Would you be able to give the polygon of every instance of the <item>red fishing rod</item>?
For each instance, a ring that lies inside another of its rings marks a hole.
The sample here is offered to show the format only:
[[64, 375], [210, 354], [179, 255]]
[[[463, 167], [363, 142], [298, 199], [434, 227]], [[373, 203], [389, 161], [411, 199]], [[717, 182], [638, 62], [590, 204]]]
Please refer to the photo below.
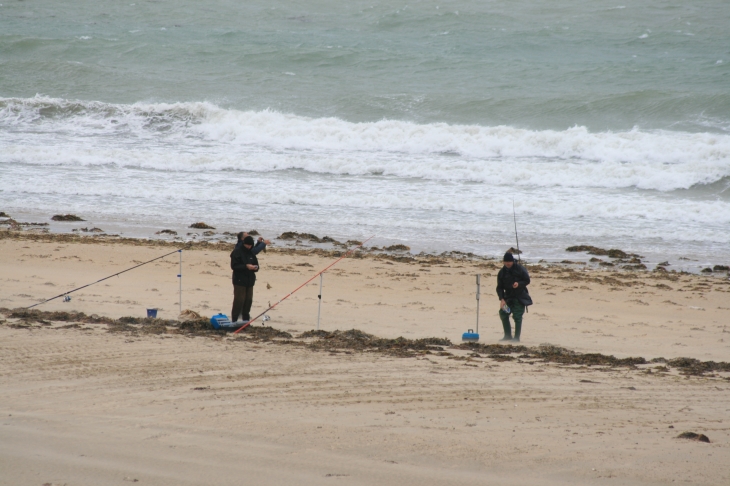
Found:
[[318, 276], [348, 256], [357, 249], [362, 247], [365, 243], [374, 237], [374, 235], [363, 241], [360, 245], [359, 245], [346, 252], [343, 256], [339, 258], [319, 272], [317, 273], [308, 280], [287, 295], [271, 306], [263, 312], [252, 319], [251, 319], [245, 324], [234, 332], [233, 334], [237, 334], [248, 326], [274, 308], [313, 280]]

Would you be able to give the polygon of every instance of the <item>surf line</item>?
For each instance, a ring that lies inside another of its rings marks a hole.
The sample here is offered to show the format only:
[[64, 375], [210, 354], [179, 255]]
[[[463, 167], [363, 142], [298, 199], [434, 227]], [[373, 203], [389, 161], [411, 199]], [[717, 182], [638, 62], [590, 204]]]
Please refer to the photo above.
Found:
[[157, 260], [159, 260], [173, 254], [178, 253], [182, 253], [183, 249], [177, 249], [177, 250], [155, 258], [119, 272], [96, 281], [58, 295], [36, 304], [30, 306], [25, 308], [26, 310], [43, 304], [61, 297], [65, 297], [69, 294], [96, 284], [129, 271], [133, 270], [137, 268]]
[[354, 251], [361, 247], [375, 236], [375, 234], [365, 240], [357, 246], [349, 250], [342, 256], [319, 272], [318, 272], [305, 282], [274, 304], [272, 305], [263, 312], [250, 320], [241, 327], [232, 333], [236, 334], [246, 328], [261, 317], [302, 288], [329, 269], [348, 256]]

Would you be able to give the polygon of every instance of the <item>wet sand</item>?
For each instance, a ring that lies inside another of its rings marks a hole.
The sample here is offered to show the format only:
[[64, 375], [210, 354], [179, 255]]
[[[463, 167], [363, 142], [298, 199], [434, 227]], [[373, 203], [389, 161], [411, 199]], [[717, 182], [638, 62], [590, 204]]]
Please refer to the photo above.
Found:
[[[105, 324], [32, 323], [25, 328], [6, 315], [0, 328], [1, 422], [0, 484], [122, 484], [136, 480], [143, 484], [491, 484], [664, 484], [672, 481], [720, 485], [730, 481], [729, 373], [688, 376], [658, 363], [635, 367], [565, 365], [517, 355], [508, 361], [455, 348], [403, 359], [386, 353], [317, 351], [306, 346], [228, 336], [110, 332]], [[534, 305], [525, 317], [522, 344], [532, 347], [548, 343], [580, 352], [629, 357], [730, 361], [730, 285], [727, 278], [652, 272], [579, 271], [559, 266], [530, 266]], [[493, 283], [498, 267], [490, 262], [445, 259], [408, 263], [370, 258], [348, 258], [325, 274], [321, 330], [357, 329], [386, 338], [448, 337], [454, 344], [475, 321], [474, 274], [483, 273], [480, 325], [481, 343], [495, 343], [502, 335]], [[8, 238], [0, 239], [0, 307], [17, 309], [171, 251], [167, 247]], [[109, 317], [144, 316], [146, 307], [158, 307], [160, 318], [178, 318], [177, 254], [71, 295], [71, 302], [53, 301], [40, 307], [46, 311], [77, 311]], [[228, 249], [208, 247], [183, 252], [183, 307], [206, 315], [230, 311], [231, 290]], [[260, 255], [262, 269], [256, 286], [254, 312], [287, 294], [333, 258], [300, 252], [271, 251]], [[317, 280], [272, 311], [270, 325], [296, 337], [317, 325]], [[686, 430], [708, 435], [710, 444], [675, 438]]]

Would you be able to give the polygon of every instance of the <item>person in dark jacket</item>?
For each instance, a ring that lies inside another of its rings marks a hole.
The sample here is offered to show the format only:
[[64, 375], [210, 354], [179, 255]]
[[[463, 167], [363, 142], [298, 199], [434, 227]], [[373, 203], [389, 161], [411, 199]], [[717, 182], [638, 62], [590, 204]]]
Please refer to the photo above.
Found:
[[[504, 254], [503, 262], [504, 266], [499, 272], [497, 276], [497, 294], [500, 300], [500, 306], [499, 315], [503, 325], [504, 332], [504, 336], [500, 341], [512, 341], [519, 342], [521, 333], [522, 321], [523, 315], [527, 306], [532, 305], [532, 300], [529, 295], [527, 287], [530, 283], [530, 278], [526, 269], [522, 266], [515, 262], [512, 253], [508, 252]], [[514, 339], [512, 336], [510, 320], [509, 318], [511, 312], [513, 317], [515, 326]], [[510, 312], [504, 311], [508, 307]]]
[[234, 297], [231, 315], [231, 321], [237, 322], [242, 315], [244, 321], [250, 321], [250, 311], [253, 299], [253, 289], [256, 279], [256, 273], [259, 269], [259, 264], [256, 256], [253, 252], [254, 244], [254, 240], [250, 235], [243, 238], [241, 246], [234, 249], [230, 256], [231, 260], [231, 267], [233, 274], [232, 278], [234, 290]]

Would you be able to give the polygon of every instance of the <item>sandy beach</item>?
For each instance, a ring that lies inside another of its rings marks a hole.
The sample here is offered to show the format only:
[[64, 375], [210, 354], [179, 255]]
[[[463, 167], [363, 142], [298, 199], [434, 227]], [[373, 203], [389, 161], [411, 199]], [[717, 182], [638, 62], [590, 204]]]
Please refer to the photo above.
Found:
[[[177, 254], [73, 294], [70, 303], [58, 299], [43, 305], [40, 318], [14, 317], [12, 311], [171, 251], [168, 245], [4, 232], [2, 241], [0, 372], [2, 377], [0, 463], [2, 485], [203, 484], [664, 484], [675, 482], [714, 485], [728, 483], [730, 455], [730, 371], [693, 372], [674, 359], [681, 357], [721, 363], [730, 353], [728, 278], [658, 272], [622, 272], [530, 265], [534, 305], [526, 316], [521, 351], [499, 353], [488, 347], [469, 349], [461, 345], [461, 333], [475, 326], [474, 274], [484, 275], [480, 322], [481, 344], [494, 344], [502, 336], [493, 292], [497, 263], [433, 257], [403, 263], [376, 256], [346, 259], [324, 275], [322, 331], [355, 329], [383, 338], [446, 338], [455, 344], [402, 353], [326, 345], [326, 339], [301, 337], [316, 326], [318, 280], [273, 310], [268, 325], [291, 336], [267, 337], [261, 327], [237, 336], [206, 332], [186, 333], [171, 321], [178, 318]], [[207, 316], [230, 312], [231, 288], [228, 261], [229, 245], [196, 245], [183, 252], [183, 307]], [[332, 254], [273, 248], [259, 256], [262, 266], [255, 292], [254, 312], [278, 300], [334, 259]], [[539, 358], [547, 342], [582, 357], [644, 358], [644, 364], [600, 364]], [[98, 316], [78, 323], [43, 319], [55, 310]], [[121, 316], [144, 317], [147, 307], [158, 307], [161, 321], [118, 324]], [[706, 435], [711, 443], [676, 438], [683, 431]]]

